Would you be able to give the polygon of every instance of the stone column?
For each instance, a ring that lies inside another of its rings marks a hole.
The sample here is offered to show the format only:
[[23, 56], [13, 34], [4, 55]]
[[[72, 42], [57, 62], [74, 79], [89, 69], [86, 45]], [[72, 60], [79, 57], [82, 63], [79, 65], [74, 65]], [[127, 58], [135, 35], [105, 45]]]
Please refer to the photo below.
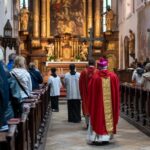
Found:
[[59, 51], [58, 53], [59, 49], [59, 45], [60, 47], [59, 43], [59, 39], [57, 39], [57, 48], [55, 50], [55, 55], [57, 58], [58, 60], [59, 58]]
[[93, 0], [88, 0], [88, 13], [87, 11], [88, 15], [88, 23], [87, 28], [88, 26], [87, 30], [92, 27], [93, 27], [93, 17], [92, 8], [92, 4]]
[[94, 37], [100, 37], [101, 33], [101, 1], [99, 0], [95, 0], [95, 6], [94, 19]]
[[87, 12], [86, 9], [86, 0], [83, 0], [84, 14], [84, 18], [83, 31], [83, 36], [86, 37], [87, 35], [87, 26], [86, 13]]
[[45, 38], [46, 36], [46, 7], [47, 9], [46, 3], [47, 5], [47, 0], [42, 0], [41, 7], [41, 37]]
[[39, 0], [33, 0], [33, 36], [34, 38], [38, 38], [39, 36]]
[[50, 0], [47, 0], [47, 37], [50, 37]]
[[60, 46], [61, 44], [60, 49], [60, 58], [64, 57], [61, 55], [63, 55], [62, 52], [62, 42], [63, 38], [61, 36], [60, 39]]

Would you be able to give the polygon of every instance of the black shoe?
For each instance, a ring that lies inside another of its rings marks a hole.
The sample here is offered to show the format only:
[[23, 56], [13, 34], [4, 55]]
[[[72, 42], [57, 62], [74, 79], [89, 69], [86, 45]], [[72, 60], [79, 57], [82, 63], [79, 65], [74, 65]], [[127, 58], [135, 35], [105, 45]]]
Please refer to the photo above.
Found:
[[102, 145], [106, 145], [109, 144], [109, 141], [104, 141], [103, 140]]
[[97, 142], [93, 141], [95, 142], [92, 142], [92, 145], [101, 146], [109, 144], [109, 141], [105, 141]]

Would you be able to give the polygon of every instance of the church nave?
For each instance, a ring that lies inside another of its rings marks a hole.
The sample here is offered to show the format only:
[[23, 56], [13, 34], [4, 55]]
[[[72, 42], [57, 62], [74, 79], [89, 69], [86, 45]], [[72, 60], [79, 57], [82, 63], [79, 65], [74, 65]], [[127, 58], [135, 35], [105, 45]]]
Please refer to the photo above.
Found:
[[86, 142], [86, 136], [87, 132], [83, 128], [83, 122], [84, 118], [82, 116], [82, 122], [80, 123], [68, 123], [67, 120], [67, 107], [66, 103], [62, 102], [60, 102], [60, 111], [58, 112], [53, 112], [52, 114], [52, 118], [47, 135], [45, 150], [91, 150], [98, 149], [102, 150], [106, 149], [117, 150], [149, 150], [150, 148], [149, 137], [148, 137], [130, 124], [124, 120], [125, 119], [120, 118], [118, 127], [118, 131], [113, 140], [107, 145], [98, 146], [92, 145], [88, 145]]

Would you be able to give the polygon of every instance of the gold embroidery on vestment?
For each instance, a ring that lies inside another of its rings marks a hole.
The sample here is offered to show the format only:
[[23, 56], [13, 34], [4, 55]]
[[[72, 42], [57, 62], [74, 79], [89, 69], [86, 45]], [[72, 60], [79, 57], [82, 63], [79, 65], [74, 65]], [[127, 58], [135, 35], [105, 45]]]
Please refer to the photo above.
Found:
[[105, 121], [106, 125], [106, 129], [108, 133], [112, 133], [113, 131], [113, 117], [112, 106], [111, 95], [111, 91], [110, 78], [102, 78], [102, 84], [103, 94], [104, 110]]

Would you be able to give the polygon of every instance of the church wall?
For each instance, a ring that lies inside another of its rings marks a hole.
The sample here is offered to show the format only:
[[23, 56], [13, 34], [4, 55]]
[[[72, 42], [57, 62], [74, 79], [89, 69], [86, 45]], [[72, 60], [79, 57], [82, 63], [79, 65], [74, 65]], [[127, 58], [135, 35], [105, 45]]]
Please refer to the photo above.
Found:
[[[150, 55], [150, 12], [150, 5], [147, 1], [147, 3], [145, 3], [139, 0], [134, 0], [134, 2], [133, 4], [133, 0], [120, 0], [118, 3], [118, 9], [119, 9], [118, 13], [119, 18], [118, 22], [119, 26], [119, 67], [120, 69], [124, 69], [125, 67], [125, 63], [124, 40], [125, 36], [128, 36], [129, 38], [129, 29], [131, 29], [135, 34], [135, 58], [136, 58], [141, 62], [145, 61], [146, 57], [149, 57]], [[129, 65], [134, 60], [130, 57], [129, 62], [130, 60]]]
[[[138, 53], [138, 40], [137, 31], [138, 19], [136, 10], [134, 9], [135, 7], [133, 1], [129, 0], [123, 1], [119, 0], [121, 1], [118, 1], [118, 13], [119, 19], [118, 17], [119, 31], [119, 67], [120, 69], [124, 69], [125, 67], [125, 49], [124, 47], [127, 46], [124, 44], [124, 40], [127, 35], [129, 38], [129, 30], [131, 29], [135, 35], [135, 57], [137, 57]], [[133, 60], [133, 58], [129, 56], [129, 63], [130, 65]]]
[[[12, 34], [13, 37], [17, 37], [18, 35], [18, 27], [15, 28], [17, 28], [17, 32], [15, 32], [14, 27], [13, 12], [13, 1], [16, 1], [14, 0], [0, 0], [0, 37], [1, 37], [5, 36], [3, 34], [4, 30], [3, 30], [6, 23], [9, 18], [13, 31]], [[9, 47], [6, 48], [5, 57], [6, 55], [5, 60], [7, 64], [8, 62], [8, 58], [9, 54], [13, 53], [17, 53], [16, 52], [13, 47], [11, 50]]]
[[139, 10], [138, 17], [138, 57], [141, 61], [145, 61], [146, 57], [149, 57], [150, 59], [150, 6], [146, 6], [145, 8], [140, 11]]
[[116, 16], [115, 17], [114, 21], [113, 30], [117, 31], [116, 30], [118, 31], [118, 26], [117, 22], [118, 18], [117, 13], [118, 13], [118, 9], [117, 4], [118, 6], [117, 2], [118, 4], [118, 0], [112, 0], [112, 3], [111, 8]]
[[13, 29], [13, 3], [12, 2], [14, 1], [10, 0], [1, 0], [0, 3], [0, 19], [1, 17], [0, 21], [1, 19], [0, 24], [0, 36], [3, 36], [3, 29], [8, 19], [10, 20], [12, 27]]

